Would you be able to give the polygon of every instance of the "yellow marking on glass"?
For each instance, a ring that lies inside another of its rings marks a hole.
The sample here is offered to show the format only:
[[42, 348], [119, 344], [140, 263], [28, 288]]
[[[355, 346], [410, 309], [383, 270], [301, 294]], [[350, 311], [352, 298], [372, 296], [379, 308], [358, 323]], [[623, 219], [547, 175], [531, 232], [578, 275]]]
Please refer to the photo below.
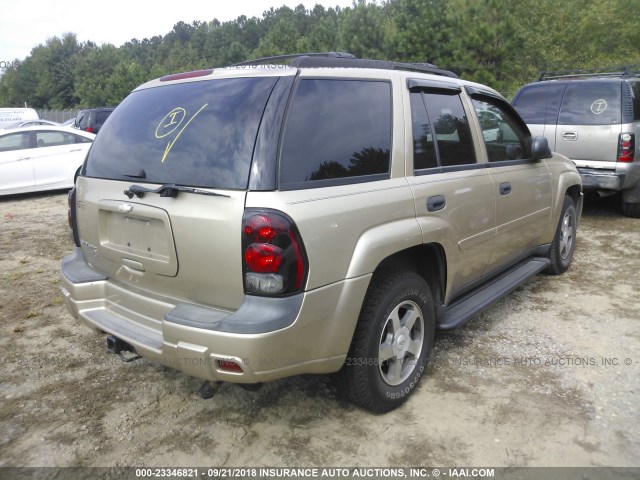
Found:
[[[155, 134], [156, 138], [160, 139], [174, 132], [180, 125], [183, 121], [186, 116], [186, 110], [180, 107], [175, 108], [164, 117], [163, 118], [156, 129]], [[172, 125], [176, 125], [173, 128], [160, 134], [159, 130], [172, 126]], [[168, 124], [165, 120], [169, 120]]]
[[[184, 131], [201, 111], [208, 106], [208, 104], [204, 104], [187, 122], [177, 134], [173, 140], [168, 143], [161, 160], [161, 163], [164, 163], [165, 159], [180, 136]], [[178, 124], [171, 132], [175, 131], [182, 122], [184, 115], [181, 120], [178, 123]], [[175, 111], [179, 108], [172, 110], [165, 118], [171, 115]], [[162, 138], [161, 136], [157, 138]]]

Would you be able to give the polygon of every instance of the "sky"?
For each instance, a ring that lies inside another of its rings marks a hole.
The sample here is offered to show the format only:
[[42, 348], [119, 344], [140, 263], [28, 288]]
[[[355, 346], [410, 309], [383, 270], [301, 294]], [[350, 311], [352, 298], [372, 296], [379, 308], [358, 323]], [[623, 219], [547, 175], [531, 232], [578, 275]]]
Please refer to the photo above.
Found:
[[190, 24], [193, 20], [210, 21], [216, 18], [221, 22], [234, 20], [241, 15], [261, 17], [264, 11], [286, 5], [292, 8], [302, 3], [309, 10], [319, 3], [327, 8], [338, 6], [343, 8], [352, 5], [352, 0], [145, 0], [0, 0], [0, 67], [16, 59], [24, 60], [35, 46], [45, 43], [47, 39], [55, 36], [60, 37], [67, 32], [76, 33], [79, 42], [93, 41], [98, 44], [109, 43], [118, 46], [134, 38], [139, 40], [168, 33], [179, 20]]

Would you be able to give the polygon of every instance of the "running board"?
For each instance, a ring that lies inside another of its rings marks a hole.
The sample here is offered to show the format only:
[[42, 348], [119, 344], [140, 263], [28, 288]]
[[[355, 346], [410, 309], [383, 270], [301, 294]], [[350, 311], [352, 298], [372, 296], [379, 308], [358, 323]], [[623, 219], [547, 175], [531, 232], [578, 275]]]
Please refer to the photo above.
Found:
[[475, 290], [446, 308], [437, 326], [438, 330], [450, 330], [460, 326], [504, 296], [508, 294], [527, 280], [545, 269], [550, 263], [550, 259], [537, 257], [520, 263], [506, 272]]

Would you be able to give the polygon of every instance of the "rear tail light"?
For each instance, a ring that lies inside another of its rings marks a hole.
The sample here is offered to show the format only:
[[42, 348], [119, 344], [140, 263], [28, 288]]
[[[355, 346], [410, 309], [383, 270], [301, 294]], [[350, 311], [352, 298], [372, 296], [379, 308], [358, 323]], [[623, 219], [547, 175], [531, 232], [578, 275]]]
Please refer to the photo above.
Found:
[[77, 227], [76, 206], [76, 191], [75, 187], [69, 191], [68, 196], [68, 224], [71, 229], [73, 238], [75, 245], [79, 247], [80, 243], [78, 231]]
[[93, 133], [93, 127], [89, 127], [91, 126], [87, 127], [86, 126], [85, 131], [86, 131], [90, 133]]
[[248, 209], [243, 216], [242, 233], [242, 252], [244, 289], [247, 294], [282, 296], [298, 293], [303, 289], [308, 267], [306, 256], [302, 240], [292, 219], [280, 212], [269, 210], [254, 210]]
[[634, 133], [621, 133], [619, 136], [618, 152], [618, 156], [617, 161], [622, 162], [628, 163], [634, 161], [635, 151], [635, 137]]

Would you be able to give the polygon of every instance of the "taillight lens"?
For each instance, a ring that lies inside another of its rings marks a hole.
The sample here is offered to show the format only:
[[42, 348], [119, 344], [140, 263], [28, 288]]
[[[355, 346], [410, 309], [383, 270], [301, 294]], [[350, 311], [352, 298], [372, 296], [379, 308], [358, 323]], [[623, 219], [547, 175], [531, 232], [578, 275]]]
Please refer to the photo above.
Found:
[[68, 196], [68, 224], [71, 229], [74, 242], [76, 246], [80, 247], [80, 242], [77, 228], [76, 211], [76, 191], [75, 187], [69, 191]]
[[89, 127], [91, 126], [87, 127], [86, 126], [85, 131], [86, 131], [90, 133], [93, 133], [93, 127]]
[[283, 296], [298, 293], [303, 289], [307, 271], [307, 260], [301, 237], [292, 219], [280, 212], [268, 210], [255, 210], [249, 209], [244, 213], [242, 227], [243, 277], [245, 293], [261, 295]]
[[226, 371], [234, 373], [242, 373], [242, 369], [240, 365], [235, 362], [231, 360], [220, 360], [218, 361], [219, 367], [220, 369]]
[[623, 162], [628, 163], [634, 161], [635, 151], [635, 137], [634, 133], [623, 133], [619, 135], [618, 154], [618, 162]]

